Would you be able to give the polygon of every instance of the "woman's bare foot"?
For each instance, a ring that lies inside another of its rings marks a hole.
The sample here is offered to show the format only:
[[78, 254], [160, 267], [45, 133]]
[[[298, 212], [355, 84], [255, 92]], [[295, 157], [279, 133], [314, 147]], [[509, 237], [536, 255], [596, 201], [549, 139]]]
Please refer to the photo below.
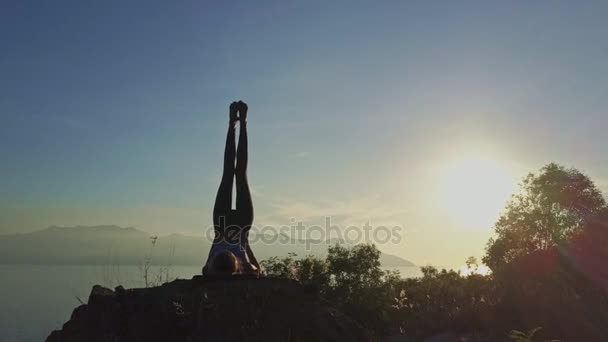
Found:
[[230, 105], [229, 114], [230, 125], [236, 124], [234, 123], [239, 120], [239, 119], [237, 115], [238, 110], [239, 112], [240, 104], [236, 102], [232, 102]]
[[238, 101], [237, 103], [239, 115], [239, 119], [241, 123], [242, 124], [247, 122], [247, 117], [248, 107], [246, 103], [242, 101]]

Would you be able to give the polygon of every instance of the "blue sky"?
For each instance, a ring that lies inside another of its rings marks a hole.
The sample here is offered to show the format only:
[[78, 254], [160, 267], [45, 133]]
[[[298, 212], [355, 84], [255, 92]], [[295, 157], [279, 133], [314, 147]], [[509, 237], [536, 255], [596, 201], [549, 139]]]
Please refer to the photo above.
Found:
[[606, 139], [608, 96], [608, 7], [604, 1], [568, 2], [564, 1], [512, 2], [306, 1], [219, 2], [179, 1], [116, 1], [92, 2], [58, 0], [53, 2], [7, 1], [0, 3], [0, 218], [0, 233], [30, 231], [50, 225], [107, 224], [133, 225], [157, 233], [198, 233], [206, 224], [219, 179], [229, 102], [240, 98], [250, 104], [250, 179], [254, 192], [257, 220], [264, 224], [287, 224], [290, 217], [314, 222], [329, 214], [342, 222], [372, 221], [399, 224], [409, 231], [404, 243], [382, 248], [421, 263], [455, 264], [482, 251], [492, 224], [474, 228], [451, 218], [436, 184], [443, 184], [451, 161], [478, 154], [516, 180], [551, 161], [579, 168], [591, 176], [602, 190], [608, 189], [608, 145]]

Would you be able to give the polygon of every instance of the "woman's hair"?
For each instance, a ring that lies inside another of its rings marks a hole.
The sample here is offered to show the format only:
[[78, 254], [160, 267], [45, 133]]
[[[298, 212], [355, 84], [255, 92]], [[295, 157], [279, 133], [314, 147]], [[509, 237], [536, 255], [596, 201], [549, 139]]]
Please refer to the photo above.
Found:
[[238, 260], [234, 254], [228, 250], [224, 250], [216, 255], [212, 260], [211, 265], [210, 273], [216, 275], [231, 275], [238, 272], [240, 269], [240, 264]]

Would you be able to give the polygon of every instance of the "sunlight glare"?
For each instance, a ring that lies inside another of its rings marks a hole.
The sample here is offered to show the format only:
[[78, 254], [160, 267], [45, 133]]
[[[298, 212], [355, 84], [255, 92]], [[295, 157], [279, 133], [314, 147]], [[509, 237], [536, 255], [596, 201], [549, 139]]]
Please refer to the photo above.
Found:
[[457, 221], [463, 228], [480, 229], [490, 229], [493, 225], [516, 187], [516, 182], [513, 176], [508, 172], [508, 168], [497, 160], [483, 156], [475, 155], [471, 156], [462, 156], [447, 162], [440, 170], [438, 185], [438, 198], [443, 208], [450, 218]]

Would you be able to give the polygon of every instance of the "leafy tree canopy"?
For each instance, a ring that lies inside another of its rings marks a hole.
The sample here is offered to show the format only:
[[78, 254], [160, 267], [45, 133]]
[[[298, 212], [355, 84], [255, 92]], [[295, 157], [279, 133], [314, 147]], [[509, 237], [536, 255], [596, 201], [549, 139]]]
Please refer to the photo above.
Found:
[[606, 203], [601, 193], [590, 179], [575, 168], [566, 168], [554, 163], [550, 163], [542, 168], [538, 174], [529, 173], [520, 185], [521, 191], [513, 196], [495, 225], [496, 237], [489, 240], [483, 262], [495, 271], [507, 263], [518, 257], [540, 250], [545, 250], [565, 244], [592, 219], [606, 209]]

